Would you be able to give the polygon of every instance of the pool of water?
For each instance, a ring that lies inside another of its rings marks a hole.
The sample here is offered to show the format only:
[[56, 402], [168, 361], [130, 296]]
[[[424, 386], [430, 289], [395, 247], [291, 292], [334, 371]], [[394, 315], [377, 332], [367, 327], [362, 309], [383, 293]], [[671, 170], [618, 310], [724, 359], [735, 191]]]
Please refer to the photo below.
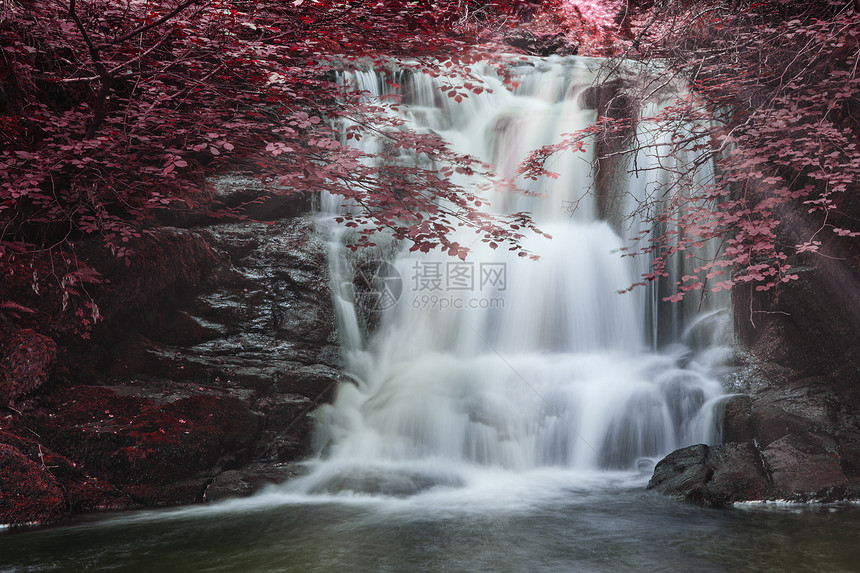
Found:
[[708, 509], [683, 504], [645, 490], [642, 476], [597, 473], [587, 476], [546, 470], [513, 477], [476, 480], [468, 487], [438, 487], [405, 498], [373, 495], [308, 495], [291, 492], [290, 487], [274, 488], [252, 498], [178, 509], [89, 516], [62, 527], [6, 532], [0, 536], [0, 572], [96, 571], [149, 572], [211, 572], [454, 571], [533, 572], [578, 571], [860, 571], [860, 509], [856, 506], [745, 506], [728, 509]]

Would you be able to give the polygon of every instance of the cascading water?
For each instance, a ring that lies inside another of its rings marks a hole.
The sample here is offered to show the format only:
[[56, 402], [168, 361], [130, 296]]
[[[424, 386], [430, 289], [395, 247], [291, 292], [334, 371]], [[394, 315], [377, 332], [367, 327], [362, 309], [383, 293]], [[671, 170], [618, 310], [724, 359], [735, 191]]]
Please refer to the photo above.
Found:
[[[652, 287], [619, 295], [646, 270], [649, 262], [618, 256], [628, 234], [635, 235], [641, 222], [629, 219], [623, 229], [597, 219], [598, 208], [586, 193], [593, 168], [588, 154], [564, 157], [551, 166], [561, 176], [527, 185], [534, 194], [493, 193], [488, 199], [496, 213], [529, 211], [550, 239], [538, 236], [525, 239], [527, 249], [542, 256], [539, 262], [519, 258], [505, 249], [491, 250], [467, 232], [457, 239], [472, 250], [466, 262], [440, 254], [411, 253], [393, 243], [391, 262], [403, 282], [399, 300], [382, 314], [372, 336], [361, 330], [351, 286], [356, 260], [343, 246], [344, 230], [328, 227], [333, 236], [330, 263], [347, 368], [356, 383], [342, 386], [333, 403], [318, 410], [317, 440], [321, 455], [309, 474], [288, 486], [304, 493], [352, 493], [404, 495], [439, 486], [467, 486], [480, 475], [515, 476], [548, 470], [577, 473], [650, 467], [654, 459], [685, 445], [719, 441], [714, 409], [724, 392], [714, 375], [719, 353], [715, 337], [686, 346], [695, 333], [713, 332], [723, 301], [709, 302], [699, 318], [661, 302]], [[491, 90], [458, 102], [438, 96], [438, 80], [412, 73], [402, 78], [405, 105], [399, 110], [414, 128], [441, 133], [457, 151], [477, 157], [511, 177], [528, 152], [596, 121], [596, 111], [582, 108], [579, 95], [593, 81], [588, 60], [564, 58], [517, 67], [519, 87], [510, 90], [488, 71], [485, 80]], [[645, 155], [640, 160], [641, 175], [628, 177], [624, 210], [667, 181], [670, 172], [653, 169]], [[344, 79], [377, 96], [390, 89], [374, 71], [349, 73]], [[378, 143], [366, 137], [360, 145], [371, 152]], [[668, 312], [671, 332], [658, 337]], [[658, 338], [674, 343], [656, 350]], [[567, 206], [573, 201], [580, 207], [571, 215]], [[326, 208], [338, 208], [330, 198]]]

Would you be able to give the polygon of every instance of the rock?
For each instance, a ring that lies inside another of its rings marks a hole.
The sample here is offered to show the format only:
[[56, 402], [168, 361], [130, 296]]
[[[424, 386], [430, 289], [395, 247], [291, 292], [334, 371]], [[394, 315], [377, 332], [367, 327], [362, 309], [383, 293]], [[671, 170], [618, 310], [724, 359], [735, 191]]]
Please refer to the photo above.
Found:
[[675, 451], [658, 463], [647, 488], [691, 502], [708, 506], [723, 506], [734, 502], [752, 499], [767, 499], [772, 493], [766, 472], [753, 445], [749, 443], [733, 443], [716, 446], [697, 445]]
[[[816, 357], [808, 357], [818, 365], [811, 369], [805, 359], [790, 354], [815, 353], [820, 341], [805, 341], [785, 319], [784, 314], [762, 316], [759, 325], [764, 328], [753, 341], [751, 352], [740, 352], [733, 390], [743, 392], [725, 400], [722, 449], [732, 455], [719, 455], [720, 449], [711, 447], [702, 465], [715, 473], [704, 482], [693, 480], [686, 485], [681, 477], [687, 474], [687, 467], [677, 467], [678, 451], [666, 459], [677, 461], [660, 466], [660, 475], [654, 474], [654, 488], [687, 499], [712, 504], [727, 500], [740, 501], [784, 499], [801, 502], [860, 499], [860, 404], [855, 390], [860, 377], [852, 377], [852, 354], [847, 352], [843, 363], [833, 356], [830, 369]], [[715, 490], [719, 472], [735, 476], [732, 480], [746, 485], [721, 492]], [[835, 336], [820, 325], [813, 329], [817, 337]], [[756, 475], [751, 469], [758, 463], [764, 472]], [[663, 486], [663, 482], [681, 484], [676, 487]], [[845, 337], [851, 341], [856, 332]], [[813, 320], [807, 314], [803, 320]]]
[[119, 490], [108, 482], [86, 475], [84, 478], [64, 484], [69, 506], [69, 510], [73, 513], [77, 513], [97, 511], [113, 511], [133, 509], [142, 505], [132, 499], [129, 495]]
[[[65, 504], [71, 512], [130, 509], [139, 506], [134, 501], [107, 482], [88, 475], [66, 457], [57, 453], [50, 448], [30, 438], [19, 435], [0, 428], [0, 444], [16, 449], [32, 463], [46, 470], [64, 493]], [[14, 523], [18, 524], [43, 521], [37, 515], [27, 516], [25, 511], [18, 511]], [[4, 488], [0, 487], [0, 493]]]
[[126, 261], [112, 255], [92, 248], [89, 254], [98, 269], [109, 281], [100, 291], [101, 310], [106, 323], [143, 325], [147, 330], [158, 331], [166, 317], [172, 314], [173, 304], [192, 294], [206, 281], [210, 279], [214, 270], [223, 263], [200, 233], [180, 229], [160, 228], [130, 243], [131, 253]]
[[700, 444], [677, 450], [668, 455], [655, 466], [654, 473], [647, 487], [669, 495], [690, 498], [698, 496], [697, 492], [711, 479], [713, 471], [706, 463], [709, 450], [708, 446]]
[[75, 387], [57, 396], [56, 413], [40, 421], [39, 430], [49, 446], [67, 456], [80, 461], [83, 470], [114, 485], [143, 484], [162, 486], [199, 475], [213, 475], [218, 464], [241, 464], [249, 459], [261, 425], [260, 418], [237, 399], [202, 395], [178, 400], [160, 406], [146, 399], [123, 397], [108, 388], [91, 387]]
[[813, 391], [809, 388], [801, 388], [788, 393], [771, 390], [754, 399], [748, 396], [735, 397], [726, 404], [724, 435], [729, 442], [714, 447], [696, 446], [673, 452], [657, 465], [648, 487], [686, 500], [707, 505], [721, 505], [741, 501], [785, 499], [796, 501], [829, 501], [856, 498], [860, 492], [857, 461], [860, 453], [860, 433], [857, 429], [857, 414], [840, 414], [839, 407], [829, 402], [830, 394]]
[[165, 210], [157, 214], [159, 220], [162, 224], [186, 228], [237, 222], [242, 220], [261, 221], [273, 221], [301, 216], [310, 212], [312, 208], [311, 195], [263, 184], [259, 179], [246, 175], [228, 174], [213, 178], [211, 182], [214, 192], [210, 208], [206, 211], [200, 211], [191, 213]]
[[324, 365], [312, 365], [301, 367], [290, 371], [278, 379], [277, 384], [279, 388], [285, 391], [307, 397], [312, 400], [321, 399], [326, 402], [330, 401], [333, 391], [338, 384], [347, 380], [340, 370]]
[[[759, 369], [775, 363], [787, 371], [788, 376], [781, 380], [767, 377], [771, 383], [826, 387], [851, 400], [856, 405], [860, 404], [860, 389], [856, 383], [860, 376], [860, 298], [860, 274], [857, 264], [848, 264], [832, 256], [814, 258], [815, 266], [802, 268], [795, 265], [791, 271], [799, 278], [781, 285], [778, 299], [767, 293], [757, 293], [749, 287], [738, 289], [736, 296], [736, 325], [741, 340], [760, 361]], [[855, 252], [858, 241], [849, 239]]]
[[504, 40], [505, 44], [518, 48], [527, 54], [544, 57], [552, 55], [575, 55], [578, 51], [579, 45], [568, 40], [564, 33], [542, 35], [528, 30], [519, 29], [508, 32], [505, 36]]
[[[616, 121], [608, 123], [614, 128], [602, 130], [595, 138], [595, 154], [597, 165], [595, 171], [594, 192], [600, 218], [609, 222], [616, 230], [621, 231], [626, 215], [623, 205], [625, 199], [621, 190], [625, 188], [623, 182], [626, 171], [624, 151], [628, 148], [636, 132], [636, 122], [639, 106], [637, 102], [639, 88], [630, 79], [618, 78], [588, 87], [579, 94], [578, 101], [583, 108], [596, 110], [599, 118], [607, 118]], [[672, 332], [671, 328], [661, 328], [657, 332]], [[662, 344], [670, 341], [663, 339]]]
[[57, 358], [57, 347], [53, 340], [30, 329], [23, 329], [15, 332], [4, 341], [0, 363], [0, 405], [15, 405], [20, 401], [38, 392], [49, 380]]
[[755, 438], [755, 434], [751, 417], [752, 399], [749, 395], [737, 395], [727, 399], [724, 403], [722, 437], [724, 442], [741, 442], [750, 441]]
[[[51, 471], [33, 482], [33, 505], [2, 506], [13, 522], [56, 521], [65, 513], [197, 502], [234, 495], [245, 495], [266, 484], [282, 481], [290, 471], [285, 465], [309, 454], [313, 410], [330, 396], [342, 378], [340, 352], [330, 290], [325, 241], [316, 235], [312, 217], [278, 219], [306, 208], [294, 199], [263, 200], [259, 188], [216, 189], [217, 200], [239, 207], [240, 215], [269, 220], [268, 224], [213, 216], [210, 227], [193, 229], [160, 229], [133, 241], [128, 259], [118, 259], [95, 243], [82, 244], [77, 255], [101, 273], [105, 282], [87, 288], [98, 304], [104, 321], [93, 327], [90, 340], [82, 340], [67, 317], [53, 307], [46, 321], [58, 327], [57, 344], [33, 330], [21, 330], [0, 340], [0, 403], [39, 397], [37, 406], [0, 417], [0, 441], [11, 461], [18, 454], [29, 460], [13, 475], [0, 467], [0, 484], [23, 479], [45, 466]], [[20, 280], [13, 297], [29, 304], [30, 284]], [[63, 493], [58, 510], [47, 508], [57, 490]], [[26, 375], [6, 379], [5, 373], [26, 371]], [[24, 436], [39, 433], [38, 443]]]
[[139, 505], [146, 507], [159, 506], [184, 505], [204, 502], [204, 493], [211, 478], [202, 478], [182, 480], [159, 485], [143, 484], [131, 484], [123, 487], [123, 491]]
[[830, 391], [823, 387], [810, 384], [795, 388], [761, 387], [752, 395], [737, 396], [729, 400], [725, 407], [724, 430], [724, 441], [743, 441], [755, 439], [763, 448], [789, 434], [802, 434], [810, 432], [838, 433], [840, 429], [837, 419], [840, 406], [838, 398]]
[[752, 441], [743, 443], [730, 443], [709, 448], [707, 462], [713, 471], [705, 492], [705, 499], [709, 505], [720, 505], [753, 499], [766, 499], [772, 495], [772, 487], [758, 451]]
[[796, 499], [815, 499], [817, 492], [848, 486], [848, 480], [841, 468], [839, 456], [834, 452], [829, 452], [821, 444], [811, 440], [805, 443], [798, 436], [788, 435], [770, 444], [762, 453], [765, 462], [770, 471], [773, 487], [782, 495]]
[[245, 497], [251, 495], [264, 487], [281, 483], [297, 475], [296, 467], [289, 464], [253, 464], [238, 470], [231, 470], [223, 472], [214, 477], [206, 489], [204, 497], [205, 501], [219, 501], [233, 497]]
[[58, 522], [66, 512], [66, 505], [62, 491], [48, 469], [39, 465], [10, 445], [0, 443], [0, 524], [46, 524]]
[[311, 211], [311, 197], [308, 193], [290, 192], [283, 188], [275, 188], [262, 184], [260, 180], [253, 177], [237, 175], [225, 175], [213, 179], [213, 185], [215, 192], [216, 209], [229, 210], [230, 214], [246, 217], [253, 220], [264, 221], [275, 221], [283, 219], [298, 217]]

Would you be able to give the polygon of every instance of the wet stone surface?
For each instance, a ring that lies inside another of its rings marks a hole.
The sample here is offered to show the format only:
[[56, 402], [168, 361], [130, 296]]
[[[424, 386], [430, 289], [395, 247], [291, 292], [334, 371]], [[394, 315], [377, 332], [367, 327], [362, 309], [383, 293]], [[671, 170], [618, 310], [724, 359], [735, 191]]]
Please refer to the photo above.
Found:
[[[294, 475], [293, 463], [308, 455], [312, 422], [309, 413], [329, 399], [342, 377], [324, 244], [306, 210], [306, 198], [264, 198], [250, 181], [227, 179], [216, 186], [215, 208], [229, 209], [228, 217], [174, 217], [180, 227], [166, 228], [141, 239], [132, 258], [134, 265], [118, 265], [106, 257], [101, 266], [98, 251], [91, 261], [109, 280], [96, 295], [106, 318], [93, 332], [92, 341], [72, 347], [30, 330], [3, 332], [5, 371], [26, 373], [0, 384], [8, 408], [0, 415], [0, 453], [7, 462], [0, 469], [0, 523], [55, 522], [71, 512], [202, 502], [248, 493]], [[257, 217], [257, 221], [235, 219], [239, 216]]]

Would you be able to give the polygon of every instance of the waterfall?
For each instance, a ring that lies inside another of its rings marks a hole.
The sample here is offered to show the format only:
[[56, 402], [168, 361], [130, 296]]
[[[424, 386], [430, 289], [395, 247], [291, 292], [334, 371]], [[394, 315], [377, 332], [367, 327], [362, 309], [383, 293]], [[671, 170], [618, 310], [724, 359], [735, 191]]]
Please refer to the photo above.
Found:
[[[713, 299], [701, 308], [664, 303], [654, 285], [619, 294], [649, 269], [647, 260], [620, 257], [619, 251], [644, 223], [617, 213], [620, 225], [597, 219], [598, 209], [588, 191], [592, 169], [592, 149], [582, 154], [561, 156], [550, 166], [560, 177], [521, 184], [534, 194], [490, 193], [489, 202], [497, 213], [529, 211], [548, 237], [527, 236], [524, 246], [541, 256], [540, 262], [525, 259], [503, 248], [492, 250], [467, 231], [456, 240], [472, 249], [465, 262], [439, 253], [413, 253], [393, 240], [384, 248], [353, 255], [343, 247], [347, 232], [331, 224], [331, 211], [347, 208], [329, 196], [322, 224], [331, 235], [330, 265], [347, 369], [354, 382], [340, 387], [334, 402], [316, 411], [318, 459], [311, 464], [312, 472], [291, 486], [305, 492], [407, 495], [430, 488], [464, 486], [476, 472], [517, 475], [549, 468], [566, 472], [636, 471], [678, 447], [720, 440], [714, 407], [724, 394], [719, 380], [721, 319], [724, 323], [726, 300]], [[528, 152], [596, 121], [596, 111], [582, 108], [580, 94], [591, 84], [593, 61], [575, 58], [532, 60], [513, 69], [518, 87], [507, 87], [487, 68], [482, 79], [489, 89], [458, 102], [438, 94], [439, 79], [403, 72], [398, 90], [404, 102], [399, 112], [412, 128], [441, 134], [456, 151], [477, 157], [511, 178]], [[676, 170], [656, 170], [660, 160], [641, 156], [639, 174], [622, 175], [622, 211], [668, 182]], [[385, 267], [380, 284], [393, 299], [371, 311], [372, 328], [355, 290], [354, 274], [368, 260]], [[344, 81], [360, 86], [372, 97], [395, 91], [373, 70], [344, 73]], [[379, 143], [368, 137], [359, 142], [364, 150], [375, 151]]]

